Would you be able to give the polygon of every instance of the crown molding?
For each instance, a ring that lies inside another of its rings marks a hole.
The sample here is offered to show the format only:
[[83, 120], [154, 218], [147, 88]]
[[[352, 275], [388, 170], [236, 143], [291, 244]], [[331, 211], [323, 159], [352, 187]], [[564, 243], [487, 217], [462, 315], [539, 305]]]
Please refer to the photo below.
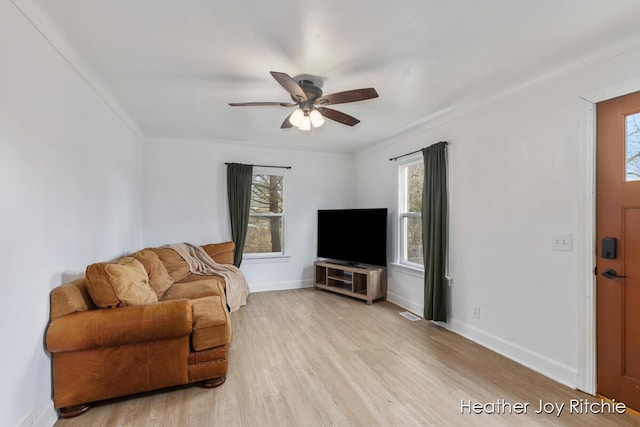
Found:
[[145, 136], [138, 124], [121, 105], [117, 99], [106, 87], [91, 68], [85, 62], [60, 30], [33, 0], [9, 0], [14, 6], [46, 41], [51, 46], [79, 77], [105, 104], [139, 139], [144, 140]]
[[[506, 85], [501, 90], [464, 102], [460, 102], [434, 112], [397, 129], [382, 137], [376, 142], [364, 148], [354, 152], [355, 157], [383, 149], [398, 142], [420, 134], [427, 131], [491, 105], [534, 89], [572, 74], [581, 70], [587, 69], [605, 61], [627, 54], [640, 51], [637, 38], [629, 37], [621, 41], [615, 42], [606, 47], [584, 55], [572, 61], [533, 78], [513, 85]], [[586, 100], [598, 99], [602, 100], [612, 98], [611, 93], [618, 93], [618, 96], [629, 92], [628, 88], [637, 87], [638, 78], [623, 82], [613, 88], [608, 88], [606, 93], [597, 91], [581, 96]]]

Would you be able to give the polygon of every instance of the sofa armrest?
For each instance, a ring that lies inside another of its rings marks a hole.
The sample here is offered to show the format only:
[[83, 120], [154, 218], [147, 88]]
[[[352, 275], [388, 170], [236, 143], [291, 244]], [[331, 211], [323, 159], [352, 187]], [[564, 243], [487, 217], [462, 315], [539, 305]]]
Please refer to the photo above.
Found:
[[227, 242], [203, 245], [202, 247], [209, 256], [216, 262], [220, 264], [234, 264], [234, 256], [235, 244], [232, 240]]
[[142, 305], [138, 305], [107, 309], [97, 309], [73, 313], [53, 319], [50, 323], [46, 335], [46, 348], [53, 353], [93, 349], [101, 347], [109, 347], [184, 336], [191, 333], [193, 325], [191, 303], [187, 300], [174, 300]]

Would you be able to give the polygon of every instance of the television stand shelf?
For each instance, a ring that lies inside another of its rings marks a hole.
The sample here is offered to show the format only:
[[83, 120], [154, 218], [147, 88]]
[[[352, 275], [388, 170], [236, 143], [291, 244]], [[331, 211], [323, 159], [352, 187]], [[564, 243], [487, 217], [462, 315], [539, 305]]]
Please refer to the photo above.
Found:
[[386, 300], [387, 282], [386, 268], [377, 266], [365, 265], [361, 264], [357, 265], [346, 265], [330, 262], [318, 261], [314, 263], [315, 269], [315, 274], [314, 285], [316, 290], [322, 289], [365, 300], [370, 306], [376, 299], [382, 299]]

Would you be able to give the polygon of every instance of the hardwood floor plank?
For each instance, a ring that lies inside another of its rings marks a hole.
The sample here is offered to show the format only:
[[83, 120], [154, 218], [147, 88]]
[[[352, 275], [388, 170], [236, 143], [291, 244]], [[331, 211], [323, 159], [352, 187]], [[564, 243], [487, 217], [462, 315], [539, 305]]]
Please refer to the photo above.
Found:
[[[233, 338], [229, 354], [229, 369], [226, 383], [215, 389], [203, 389], [195, 384], [102, 403], [78, 418], [57, 421], [56, 426], [254, 426], [425, 426], [436, 425], [459, 426], [640, 426], [640, 417], [632, 414], [569, 414], [570, 399], [587, 399], [591, 402], [600, 402], [595, 397], [573, 390], [434, 324], [423, 320], [412, 322], [397, 314], [403, 309], [385, 301], [368, 306], [365, 302], [327, 292], [302, 289], [251, 294], [247, 305], [232, 314]], [[496, 403], [502, 399], [512, 406], [517, 402], [527, 402], [529, 406], [526, 414], [461, 414], [461, 402]], [[559, 418], [553, 414], [535, 414], [540, 400], [566, 405]]]

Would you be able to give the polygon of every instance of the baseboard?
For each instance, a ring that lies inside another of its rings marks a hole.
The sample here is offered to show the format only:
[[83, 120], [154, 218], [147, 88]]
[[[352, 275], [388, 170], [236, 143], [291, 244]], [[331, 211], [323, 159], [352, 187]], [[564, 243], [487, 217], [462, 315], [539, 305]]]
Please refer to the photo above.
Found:
[[251, 283], [251, 292], [261, 292], [296, 289], [313, 287], [314, 279], [308, 279], [306, 280], [300, 280], [285, 282], [280, 281], [276, 282]]
[[450, 330], [481, 345], [529, 368], [558, 382], [574, 389], [577, 387], [577, 369], [571, 367], [560, 363], [540, 354], [491, 334], [465, 323], [455, 319], [450, 319], [448, 323]]
[[[441, 326], [446, 328], [460, 335], [533, 370], [571, 388], [577, 388], [577, 369], [557, 362], [547, 357], [508, 341], [463, 322], [450, 318], [447, 324], [436, 322]], [[423, 305], [401, 297], [388, 291], [387, 300], [409, 311], [422, 316], [423, 312]]]
[[391, 292], [387, 292], [387, 300], [419, 316], [423, 316], [424, 310], [424, 306], [408, 299], [401, 297], [398, 295]]
[[58, 420], [58, 414], [53, 405], [53, 402], [49, 401], [42, 406], [36, 414], [30, 414], [18, 424], [18, 427], [50, 427], [54, 425]]
[[[447, 323], [435, 322], [446, 328], [489, 349], [529, 368], [564, 385], [575, 389], [577, 385], [577, 369], [560, 363], [545, 356], [486, 332], [459, 320], [450, 318]], [[402, 297], [391, 292], [387, 292], [387, 300], [419, 316], [423, 315], [423, 305]], [[290, 282], [279, 282], [271, 284], [266, 284], [258, 289], [251, 291], [255, 292], [313, 287], [313, 280]]]

